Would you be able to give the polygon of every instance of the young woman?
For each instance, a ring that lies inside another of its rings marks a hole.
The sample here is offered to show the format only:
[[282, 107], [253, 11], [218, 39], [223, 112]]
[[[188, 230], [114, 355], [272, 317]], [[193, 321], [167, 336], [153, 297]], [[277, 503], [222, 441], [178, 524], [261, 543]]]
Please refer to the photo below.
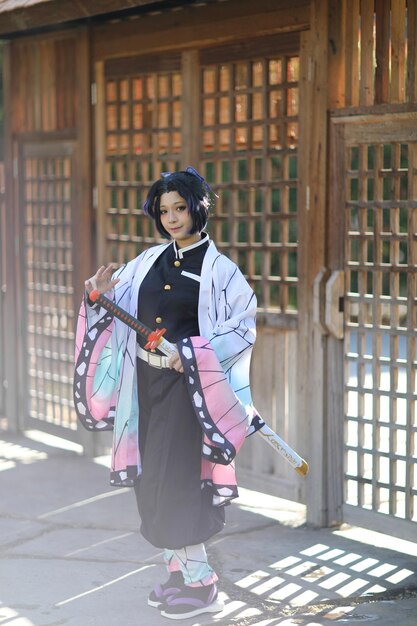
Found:
[[[233, 459], [251, 427], [253, 412], [249, 386], [249, 365], [255, 334], [256, 297], [236, 265], [219, 252], [205, 231], [213, 194], [206, 181], [190, 166], [184, 171], [162, 175], [150, 188], [144, 207], [145, 212], [153, 219], [159, 232], [170, 243], [154, 246], [114, 272], [112, 266], [102, 267], [85, 283], [86, 295], [78, 320], [74, 390], [75, 407], [82, 422], [89, 430], [115, 429], [110, 484], [134, 486], [141, 520], [141, 534], [153, 545], [163, 550], [170, 578], [151, 592], [147, 603], [159, 608], [165, 617], [179, 619], [222, 610], [216, 584], [218, 577], [208, 562], [204, 543], [225, 526], [224, 505], [237, 495]], [[109, 297], [150, 328], [166, 329], [165, 338], [178, 347], [178, 353], [169, 358], [158, 352], [145, 349], [146, 342], [123, 323], [89, 300], [88, 295], [93, 288]]]

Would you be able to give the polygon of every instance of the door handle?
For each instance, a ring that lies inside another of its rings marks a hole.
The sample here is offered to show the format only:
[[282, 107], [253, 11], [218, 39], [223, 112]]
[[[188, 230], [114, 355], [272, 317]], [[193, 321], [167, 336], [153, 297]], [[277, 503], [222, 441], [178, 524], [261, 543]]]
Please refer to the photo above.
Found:
[[334, 337], [338, 339], [342, 339], [344, 335], [344, 313], [343, 309], [345, 289], [345, 279], [343, 270], [337, 270], [332, 272], [325, 286], [325, 325], [328, 332]]

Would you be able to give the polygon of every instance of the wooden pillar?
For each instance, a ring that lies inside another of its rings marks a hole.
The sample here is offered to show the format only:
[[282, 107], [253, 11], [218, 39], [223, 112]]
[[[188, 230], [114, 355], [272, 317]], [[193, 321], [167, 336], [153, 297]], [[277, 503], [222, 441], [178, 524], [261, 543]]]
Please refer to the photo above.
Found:
[[300, 100], [303, 104], [300, 119], [299, 221], [300, 226], [299, 249], [299, 335], [298, 354], [300, 389], [300, 413], [303, 417], [305, 439], [300, 448], [311, 466], [307, 478], [306, 501], [308, 523], [317, 526], [325, 526], [327, 522], [327, 494], [326, 483], [327, 465], [326, 412], [325, 391], [327, 383], [326, 377], [327, 343], [321, 327], [313, 319], [313, 289], [315, 278], [326, 264], [326, 206], [327, 128], [328, 0], [311, 0], [311, 12], [310, 31], [301, 35], [301, 65]]
[[4, 368], [5, 410], [9, 429], [16, 432], [23, 428], [23, 416], [20, 409], [19, 396], [18, 365], [18, 336], [16, 300], [19, 253], [18, 247], [19, 243], [16, 234], [16, 217], [15, 204], [16, 170], [17, 158], [15, 158], [12, 131], [12, 113], [11, 90], [12, 81], [11, 60], [11, 43], [6, 43], [4, 50], [4, 97], [5, 131], [5, 221], [6, 235], [4, 239], [6, 265], [5, 270], [6, 281], [3, 286], [4, 304], [4, 315], [7, 331], [4, 338], [5, 358]]
[[182, 109], [183, 113], [182, 118], [182, 166], [185, 167], [192, 165], [198, 169], [200, 154], [200, 146], [197, 139], [201, 136], [200, 104], [201, 98], [200, 77], [199, 54], [198, 50], [189, 50], [182, 53], [182, 74], [183, 78], [182, 87]]

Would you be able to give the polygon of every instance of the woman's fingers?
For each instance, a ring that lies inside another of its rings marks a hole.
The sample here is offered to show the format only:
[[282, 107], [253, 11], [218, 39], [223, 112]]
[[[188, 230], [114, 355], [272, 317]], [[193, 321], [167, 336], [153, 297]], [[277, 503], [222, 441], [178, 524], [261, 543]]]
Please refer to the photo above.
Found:
[[175, 369], [177, 372], [182, 373], [184, 372], [180, 357], [178, 353], [177, 353], [171, 357], [170, 358], [168, 362], [168, 367], [169, 365], [170, 369]]
[[85, 288], [88, 293], [95, 289], [101, 293], [105, 293], [114, 287], [118, 283], [120, 279], [116, 278], [112, 280], [112, 276], [114, 269], [114, 265], [111, 263], [106, 266], [103, 265], [99, 267], [95, 275], [85, 281]]

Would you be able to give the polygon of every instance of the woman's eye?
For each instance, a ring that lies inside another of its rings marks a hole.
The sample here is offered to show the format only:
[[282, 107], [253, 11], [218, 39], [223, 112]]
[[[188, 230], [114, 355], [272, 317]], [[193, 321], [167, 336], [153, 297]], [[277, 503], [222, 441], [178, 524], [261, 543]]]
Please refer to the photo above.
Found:
[[182, 211], [186, 210], [187, 207], [185, 205], [183, 206], [178, 206], [177, 209], [178, 211]]

